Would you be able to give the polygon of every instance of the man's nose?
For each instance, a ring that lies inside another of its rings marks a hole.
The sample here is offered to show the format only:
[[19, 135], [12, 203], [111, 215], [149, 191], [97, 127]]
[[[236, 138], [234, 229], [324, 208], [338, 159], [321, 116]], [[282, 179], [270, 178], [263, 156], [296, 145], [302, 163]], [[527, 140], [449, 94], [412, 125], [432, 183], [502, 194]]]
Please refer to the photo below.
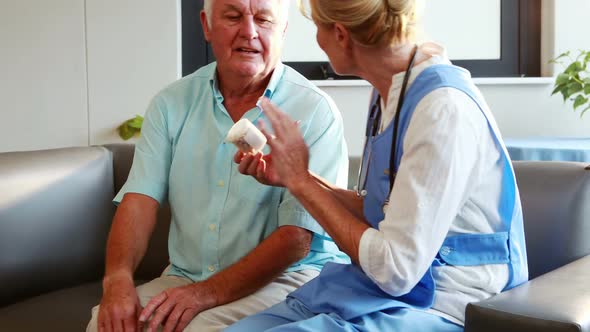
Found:
[[253, 16], [245, 16], [243, 20], [242, 21], [240, 32], [240, 36], [244, 38], [249, 40], [254, 39], [256, 39], [258, 36], [257, 26], [256, 25]]

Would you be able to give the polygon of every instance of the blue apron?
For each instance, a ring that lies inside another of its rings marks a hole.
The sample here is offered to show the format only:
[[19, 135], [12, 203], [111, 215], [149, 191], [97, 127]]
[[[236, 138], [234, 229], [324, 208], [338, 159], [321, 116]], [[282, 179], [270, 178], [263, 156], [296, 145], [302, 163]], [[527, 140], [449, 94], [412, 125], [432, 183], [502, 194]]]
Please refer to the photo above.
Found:
[[378, 223], [384, 219], [383, 204], [389, 194], [389, 176], [382, 171], [389, 168], [390, 154], [393, 135], [397, 135], [397, 154], [394, 164], [397, 173], [403, 150], [404, 138], [413, 113], [420, 100], [430, 92], [436, 89], [448, 87], [457, 89], [468, 95], [477, 105], [488, 121], [489, 128], [497, 146], [501, 151], [501, 162], [503, 169], [501, 198], [498, 209], [502, 222], [502, 230], [496, 233], [486, 234], [463, 234], [447, 236], [431, 266], [418, 283], [410, 292], [402, 296], [393, 296], [381, 290], [357, 265], [328, 263], [323, 268], [320, 275], [289, 295], [301, 302], [313, 313], [334, 313], [346, 320], [353, 319], [374, 312], [395, 308], [408, 308], [429, 309], [434, 302], [435, 284], [432, 274], [432, 266], [448, 265], [467, 266], [490, 264], [508, 264], [510, 273], [509, 280], [505, 289], [509, 289], [522, 283], [528, 279], [528, 273], [521, 206], [512, 165], [505, 147], [501, 141], [499, 131], [484, 105], [467, 71], [455, 66], [442, 64], [430, 66], [420, 73], [408, 90], [400, 113], [399, 132], [394, 134], [393, 121], [381, 134], [369, 138], [363, 156], [370, 156], [366, 185], [367, 195], [364, 199], [364, 216], [373, 228], [378, 229]]

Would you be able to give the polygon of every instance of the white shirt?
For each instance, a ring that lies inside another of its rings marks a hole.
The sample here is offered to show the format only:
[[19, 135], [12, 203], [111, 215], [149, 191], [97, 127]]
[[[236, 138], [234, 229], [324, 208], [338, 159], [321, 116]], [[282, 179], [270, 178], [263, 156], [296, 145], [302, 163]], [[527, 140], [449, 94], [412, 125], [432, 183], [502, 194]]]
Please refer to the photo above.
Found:
[[[395, 296], [406, 294], [415, 286], [430, 266], [446, 237], [459, 233], [491, 233], [500, 230], [501, 222], [498, 210], [501, 186], [500, 152], [496, 146], [485, 117], [474, 102], [464, 93], [452, 88], [439, 88], [426, 95], [417, 105], [407, 130], [403, 146], [404, 151], [384, 219], [379, 224], [379, 229], [368, 228], [363, 234], [360, 241], [359, 256], [361, 268], [383, 291]], [[435, 299], [431, 312], [462, 325], [465, 317], [464, 313], [467, 303], [482, 300], [500, 292], [508, 282], [509, 270], [506, 264], [474, 266], [444, 266], [434, 268], [433, 273], [436, 284]], [[381, 130], [387, 128], [395, 113], [404, 73], [399, 73], [393, 76], [386, 106], [383, 111]], [[408, 90], [418, 74], [430, 65], [449, 62], [444, 55], [436, 55], [414, 67], [408, 82]], [[434, 43], [420, 45], [419, 52], [430, 54], [429, 48], [441, 48]]]

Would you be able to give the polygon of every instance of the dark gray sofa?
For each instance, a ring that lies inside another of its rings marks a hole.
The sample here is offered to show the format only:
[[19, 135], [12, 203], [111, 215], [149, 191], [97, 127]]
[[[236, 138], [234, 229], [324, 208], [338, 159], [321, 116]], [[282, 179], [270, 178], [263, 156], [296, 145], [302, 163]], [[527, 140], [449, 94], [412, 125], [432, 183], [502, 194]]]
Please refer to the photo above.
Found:
[[[83, 331], [90, 317], [90, 310], [100, 299], [106, 240], [114, 210], [110, 200], [125, 181], [133, 156], [133, 145], [108, 145], [93, 147], [72, 148], [27, 152], [0, 153], [0, 331]], [[485, 301], [468, 305], [465, 331], [590, 331], [590, 212], [590, 170], [584, 170], [584, 164], [564, 162], [514, 162], [523, 204], [531, 281], [521, 286]], [[167, 231], [170, 219], [169, 209], [166, 205], [160, 212], [159, 221], [146, 256], [136, 274], [138, 282], [156, 277], [167, 264]], [[350, 185], [354, 182], [358, 159], [352, 159]]]
[[[110, 145], [102, 147], [87, 147], [25, 152], [0, 153], [0, 331], [83, 331], [90, 318], [90, 309], [100, 301], [102, 291], [101, 280], [104, 270], [105, 244], [115, 209], [111, 201], [115, 194], [126, 180], [133, 157], [133, 145]], [[165, 205], [160, 211], [158, 223], [145, 258], [139, 267], [136, 276], [138, 283], [157, 277], [167, 265], [167, 234], [170, 218], [169, 208]]]

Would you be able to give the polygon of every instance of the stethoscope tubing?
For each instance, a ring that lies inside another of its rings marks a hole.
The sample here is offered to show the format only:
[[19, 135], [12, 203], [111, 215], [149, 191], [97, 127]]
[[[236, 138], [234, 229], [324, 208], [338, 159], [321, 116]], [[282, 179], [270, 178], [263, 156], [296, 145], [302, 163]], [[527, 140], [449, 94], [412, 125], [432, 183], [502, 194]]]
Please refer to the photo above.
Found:
[[[369, 149], [369, 154], [365, 156], [368, 144], [377, 133], [377, 128], [381, 121], [382, 110], [380, 105], [381, 101], [380, 95], [377, 95], [373, 104], [371, 105], [370, 112], [366, 127], [365, 136], [365, 141], [363, 147], [363, 153], [361, 157], [361, 161], [357, 178], [357, 185], [354, 187], [358, 197], [363, 197], [368, 193], [365, 189], [370, 162], [373, 149]], [[414, 46], [412, 55], [404, 76], [399, 98], [394, 119], [394, 130], [393, 134], [390, 158], [390, 169], [389, 173], [390, 183], [389, 193], [390, 194], [394, 184], [396, 172], [394, 172], [395, 159], [397, 147], [397, 136], [400, 118], [401, 109], [403, 105], [407, 85], [416, 56], [417, 52], [417, 46]], [[389, 204], [389, 195], [385, 199], [384, 205]]]

